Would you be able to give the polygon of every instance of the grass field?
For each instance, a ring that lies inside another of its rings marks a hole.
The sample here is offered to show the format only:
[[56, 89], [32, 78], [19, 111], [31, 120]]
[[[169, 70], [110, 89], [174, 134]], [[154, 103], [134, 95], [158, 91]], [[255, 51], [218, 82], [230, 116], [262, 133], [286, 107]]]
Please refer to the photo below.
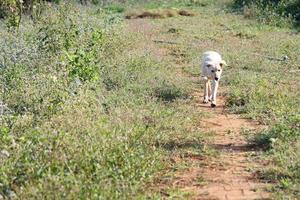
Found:
[[[273, 183], [271, 193], [278, 199], [300, 199], [300, 84], [300, 59], [299, 55], [300, 35], [292, 26], [279, 27], [261, 23], [232, 12], [229, 0], [197, 1], [130, 2], [126, 4], [111, 4], [105, 7], [95, 6], [84, 6], [74, 3], [48, 4], [40, 18], [33, 21], [24, 17], [19, 29], [8, 28], [6, 19], [0, 22], [0, 77], [1, 81], [0, 100], [1, 105], [0, 148], [0, 199], [157, 199], [168, 198], [188, 199], [190, 195], [173, 186], [165, 186], [163, 194], [157, 187], [167, 179], [172, 179], [174, 172], [180, 169], [188, 169], [191, 164], [186, 158], [186, 154], [216, 156], [217, 152], [203, 145], [210, 137], [198, 126], [203, 117], [211, 115], [194, 107], [196, 99], [192, 94], [194, 90], [201, 90], [199, 65], [202, 52], [213, 49], [220, 52], [229, 65], [224, 71], [221, 83], [222, 92], [226, 98], [226, 110], [259, 122], [266, 127], [258, 133], [247, 132], [247, 137], [262, 147], [264, 151], [260, 158], [269, 164], [260, 171], [260, 176]], [[175, 10], [183, 9], [193, 12], [195, 16], [174, 15], [157, 19], [145, 18], [134, 21], [125, 19], [125, 15], [134, 10], [156, 10], [161, 8]], [[269, 60], [268, 56], [280, 58], [286, 55], [289, 59], [285, 61]], [[182, 162], [173, 162], [174, 158], [180, 158]], [[163, 41], [159, 43], [152, 40]]]

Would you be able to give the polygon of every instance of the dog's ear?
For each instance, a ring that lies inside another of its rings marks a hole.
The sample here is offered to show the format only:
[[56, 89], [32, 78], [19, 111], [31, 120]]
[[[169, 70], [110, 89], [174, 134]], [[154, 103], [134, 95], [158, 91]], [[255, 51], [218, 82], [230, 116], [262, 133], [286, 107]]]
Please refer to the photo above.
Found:
[[223, 60], [220, 62], [220, 65], [223, 69], [224, 66], [228, 66], [226, 62]]

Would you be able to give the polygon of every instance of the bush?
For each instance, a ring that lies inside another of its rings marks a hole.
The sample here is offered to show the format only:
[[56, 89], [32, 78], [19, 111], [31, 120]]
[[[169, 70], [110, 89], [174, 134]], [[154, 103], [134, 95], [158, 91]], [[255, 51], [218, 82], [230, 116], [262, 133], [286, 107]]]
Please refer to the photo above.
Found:
[[245, 16], [248, 17], [254, 18], [258, 18], [260, 22], [262, 22], [273, 25], [280, 26], [286, 26], [292, 22], [290, 21], [293, 21], [297, 24], [300, 20], [300, 2], [297, 0], [268, 0], [266, 1], [262, 0], [258, 1], [254, 0], [234, 0], [234, 6], [237, 8], [242, 8]]
[[177, 99], [178, 98], [186, 98], [187, 96], [187, 95], [182, 89], [175, 85], [171, 83], [165, 82], [167, 81], [162, 81], [162, 83], [158, 85], [158, 87], [154, 89], [154, 95], [161, 100], [167, 102], [171, 102]]
[[[286, 198], [297, 199], [299, 196], [300, 175], [299, 171], [300, 161], [299, 151], [300, 145], [300, 111], [299, 102], [300, 98], [298, 79], [298, 75], [284, 70], [292, 68], [297, 69], [299, 68], [293, 64], [299, 61], [297, 57], [287, 62], [273, 62], [263, 59], [259, 59], [246, 55], [247, 59], [243, 59], [243, 62], [237, 64], [241, 68], [230, 70], [237, 70], [227, 74], [237, 74], [233, 77], [231, 76], [228, 82], [230, 89], [228, 95], [227, 105], [231, 111], [239, 113], [247, 117], [254, 119], [263, 125], [261, 131], [254, 135], [251, 142], [256, 143], [266, 151], [267, 156], [263, 158], [268, 160], [268, 164], [265, 169], [262, 169], [260, 174], [268, 180], [274, 180], [277, 184], [274, 188], [276, 192], [281, 193], [279, 197]], [[292, 55], [294, 51], [293, 47], [287, 51], [284, 44], [281, 48], [276, 49], [279, 53], [283, 52]], [[287, 75], [290, 79], [285, 79]], [[270, 42], [266, 39], [265, 42]]]

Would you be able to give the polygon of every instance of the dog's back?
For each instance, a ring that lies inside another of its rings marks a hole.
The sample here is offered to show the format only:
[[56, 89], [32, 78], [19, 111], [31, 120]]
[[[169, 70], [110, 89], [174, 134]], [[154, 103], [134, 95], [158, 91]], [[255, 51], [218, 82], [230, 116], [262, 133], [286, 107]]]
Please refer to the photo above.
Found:
[[221, 55], [218, 53], [214, 51], [208, 51], [204, 53], [203, 56], [203, 65], [212, 64], [216, 64], [221, 62], [222, 60]]

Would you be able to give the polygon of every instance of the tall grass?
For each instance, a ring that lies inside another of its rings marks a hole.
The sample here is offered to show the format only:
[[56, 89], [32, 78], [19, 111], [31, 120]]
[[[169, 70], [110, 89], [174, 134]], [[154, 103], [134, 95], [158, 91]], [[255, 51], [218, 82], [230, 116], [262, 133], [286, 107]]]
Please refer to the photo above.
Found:
[[242, 9], [245, 17], [250, 18], [257, 18], [260, 22], [277, 26], [288, 26], [292, 24], [298, 25], [299, 23], [300, 17], [299, 13], [300, 9], [300, 2], [297, 0], [269, 0], [265, 1], [261, 0], [258, 1], [254, 0], [234, 0], [234, 7]]
[[132, 50], [137, 39], [125, 31], [124, 23], [117, 12], [102, 11], [96, 7], [84, 7], [77, 4], [65, 3], [46, 9], [40, 19], [35, 21], [27, 20], [22, 23], [18, 30], [7, 29], [4, 22], [0, 22], [0, 58], [1, 98], [0, 153], [0, 197], [27, 199], [33, 198], [40, 199], [100, 199], [125, 199], [147, 195], [143, 187], [154, 178], [165, 165], [162, 161], [166, 158], [165, 144], [174, 137], [171, 135], [186, 128], [191, 119], [186, 119], [186, 113], [192, 116], [192, 108], [173, 106], [187, 97], [187, 92], [182, 81], [162, 63], [156, 61], [142, 52], [137, 53]]
[[[248, 63], [241, 63], [242, 67], [241, 70], [229, 72], [237, 75], [230, 78], [229, 84], [230, 90], [227, 105], [234, 112], [239, 113], [256, 120], [267, 126], [252, 139], [266, 151], [265, 158], [269, 163], [268, 167], [260, 171], [261, 175], [268, 180], [272, 180], [276, 185], [275, 190], [279, 195], [279, 199], [297, 199], [300, 195], [300, 159], [299, 155], [300, 137], [300, 103], [299, 67], [298, 66], [299, 59], [295, 54], [293, 47], [294, 42], [286, 40], [281, 42], [280, 48], [276, 42], [272, 40], [272, 45], [277, 46], [276, 50], [277, 54], [282, 51], [291, 57], [291, 61], [285, 62], [263, 61], [259, 59], [257, 60], [246, 55]], [[267, 40], [262, 42], [262, 46], [271, 44], [266, 45]], [[298, 36], [294, 40], [299, 41]]]

